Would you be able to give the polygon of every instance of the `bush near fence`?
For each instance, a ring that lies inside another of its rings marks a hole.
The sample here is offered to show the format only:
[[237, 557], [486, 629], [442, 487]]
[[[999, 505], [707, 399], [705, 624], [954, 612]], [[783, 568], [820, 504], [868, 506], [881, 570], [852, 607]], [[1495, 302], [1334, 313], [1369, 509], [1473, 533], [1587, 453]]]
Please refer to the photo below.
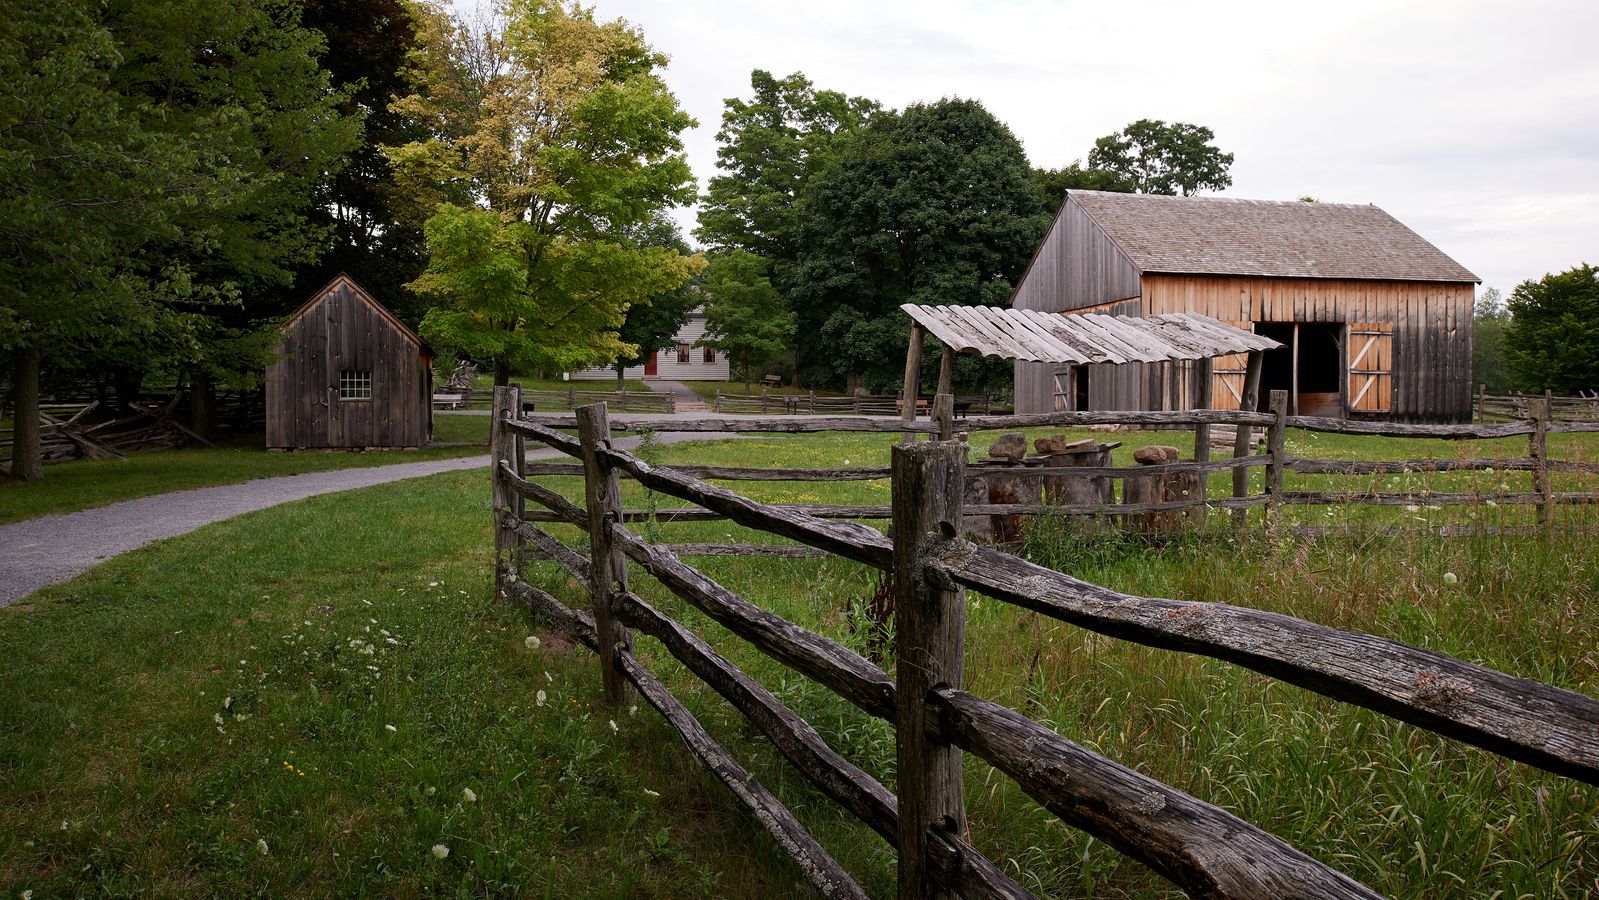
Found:
[[[700, 761], [737, 796], [826, 897], [862, 897], [862, 891], [771, 792], [752, 778], [633, 654], [634, 629], [651, 636], [749, 719], [820, 790], [882, 835], [899, 852], [899, 896], [1026, 897], [1030, 894], [965, 841], [960, 750], [988, 761], [1059, 818], [1114, 846], [1195, 895], [1223, 897], [1373, 897], [1377, 894], [1243, 820], [1084, 748], [1017, 713], [961, 691], [965, 589], [1119, 639], [1217, 658], [1588, 784], [1599, 784], [1599, 701], [1385, 639], [1240, 607], [1124, 595], [961, 539], [966, 447], [961, 441], [903, 442], [892, 450], [892, 538], [858, 523], [827, 520], [814, 507], [769, 506], [706, 483], [680, 468], [656, 467], [609, 444], [612, 431], [644, 427], [610, 420], [604, 406], [584, 407], [572, 421], [522, 417], [515, 390], [496, 395], [493, 469], [498, 594], [516, 599], [600, 655], [607, 702], [621, 705], [630, 686], [665, 717]], [[688, 501], [703, 511], [890, 573], [894, 592], [895, 678], [841, 645], [766, 612], [687, 565], [672, 548], [649, 543], [627, 528], [618, 485], [624, 473], [654, 491]], [[629, 559], [678, 596], [769, 656], [896, 726], [898, 795], [833, 751], [806, 722], [699, 638], [628, 590]], [[948, 433], [951, 408], [946, 394], [938, 405], [944, 421], [744, 420], [737, 431], [801, 432], [831, 430]], [[582, 506], [535, 482], [522, 447], [534, 439], [579, 460], [586, 490]], [[591, 610], [573, 610], [518, 576], [530, 558], [552, 559], [589, 589]], [[1545, 411], [1533, 421], [1496, 426], [1381, 426], [1404, 434], [1463, 438], [1521, 435], [1543, 442], [1553, 428]], [[1269, 423], [1255, 413], [1230, 414], [1240, 432], [1261, 423], [1271, 429], [1267, 503], [1283, 501], [1285, 402], [1275, 397]], [[537, 527], [537, 521], [560, 521], [588, 530], [588, 558]], [[981, 425], [1078, 424], [1107, 414], [1077, 413], [1053, 417], [1004, 417]], [[1199, 412], [1115, 415], [1140, 419], [1159, 414], [1203, 432], [1228, 414]], [[713, 476], [778, 478], [773, 470], [722, 470]], [[1332, 429], [1334, 420], [1297, 419], [1295, 426]], [[1358, 434], [1380, 426], [1340, 423]], [[856, 470], [854, 477], [883, 477], [877, 470]], [[577, 426], [576, 438], [551, 426]], [[529, 499], [548, 512], [527, 512]]]

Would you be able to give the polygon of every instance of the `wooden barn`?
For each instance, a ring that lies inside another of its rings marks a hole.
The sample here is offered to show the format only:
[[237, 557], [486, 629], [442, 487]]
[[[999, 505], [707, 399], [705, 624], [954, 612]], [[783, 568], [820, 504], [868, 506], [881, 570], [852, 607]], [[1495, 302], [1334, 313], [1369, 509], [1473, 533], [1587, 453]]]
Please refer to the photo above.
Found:
[[277, 360], [268, 366], [266, 380], [266, 443], [268, 448], [414, 448], [428, 443], [432, 430], [432, 353], [419, 337], [347, 276], [341, 274], [317, 292], [295, 312], [287, 325]]
[[[1141, 317], [1183, 312], [1199, 313], [1284, 344], [1266, 355], [1259, 395], [1263, 403], [1273, 389], [1290, 392], [1290, 414], [1367, 417], [1412, 421], [1465, 421], [1472, 412], [1472, 311], [1477, 277], [1377, 206], [1266, 201], [1070, 191], [1012, 298], [1013, 308], [1055, 312], [1095, 312]], [[1192, 409], [1200, 395], [1192, 362], [1067, 368], [1017, 361], [1014, 392], [1018, 413], [1062, 409]], [[1237, 408], [1244, 378], [1243, 357], [1216, 359], [1210, 403], [1217, 408]]]

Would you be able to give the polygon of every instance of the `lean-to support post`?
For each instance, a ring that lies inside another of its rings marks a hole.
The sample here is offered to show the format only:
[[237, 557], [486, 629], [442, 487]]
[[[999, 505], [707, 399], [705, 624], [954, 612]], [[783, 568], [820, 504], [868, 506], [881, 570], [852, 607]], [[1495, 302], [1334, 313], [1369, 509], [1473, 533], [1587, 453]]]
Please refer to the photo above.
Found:
[[[919, 390], [919, 375], [922, 347], [924, 339], [924, 328], [918, 323], [913, 322], [907, 350], [903, 389], [901, 419], [908, 422], [914, 421], [916, 414], [916, 403]], [[907, 431], [902, 435], [902, 442], [909, 443], [915, 441], [917, 437], [916, 433]]]
[[625, 701], [627, 692], [625, 677], [616, 664], [618, 653], [632, 651], [632, 632], [618, 621], [614, 612], [617, 597], [628, 590], [626, 561], [621, 547], [612, 540], [611, 525], [620, 522], [622, 509], [618, 473], [597, 451], [610, 446], [610, 432], [606, 405], [601, 403], [581, 406], [576, 413], [585, 479], [585, 501], [588, 513], [592, 574], [590, 592], [603, 679], [604, 701], [616, 707]]
[[895, 598], [897, 771], [899, 804], [899, 864], [898, 897], [904, 900], [953, 897], [935, 879], [927, 846], [931, 827], [963, 837], [966, 831], [960, 748], [928, 738], [926, 722], [927, 699], [936, 687], [960, 688], [963, 680], [964, 590], [930, 567], [942, 549], [959, 540], [961, 520], [966, 444], [939, 440], [896, 445], [892, 451], [893, 573]]
[[[1257, 410], [1263, 362], [1263, 351], [1249, 351], [1244, 387], [1240, 401], [1240, 410], [1250, 412]], [[1237, 426], [1233, 454], [1234, 458], [1248, 456], [1251, 451], [1252, 426], [1241, 424]], [[1240, 498], [1247, 496], [1249, 476], [1247, 467], [1241, 467], [1233, 470], [1233, 497]], [[1240, 508], [1234, 511], [1234, 525], [1241, 528], [1246, 524], [1248, 509]]]
[[[1197, 409], [1204, 410], [1210, 409], [1213, 401], [1213, 386], [1214, 360], [1208, 357], [1197, 361], [1195, 368], [1197, 382], [1196, 401], [1195, 405]], [[1195, 427], [1195, 443], [1193, 457], [1196, 462], [1207, 462], [1210, 457], [1210, 425], [1202, 424]]]

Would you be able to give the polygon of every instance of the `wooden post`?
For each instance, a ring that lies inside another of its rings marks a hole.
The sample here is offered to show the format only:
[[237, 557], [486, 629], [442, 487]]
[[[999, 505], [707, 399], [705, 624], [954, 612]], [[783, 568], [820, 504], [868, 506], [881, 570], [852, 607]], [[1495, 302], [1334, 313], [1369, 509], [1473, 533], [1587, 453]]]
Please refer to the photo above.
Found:
[[504, 583], [507, 567], [512, 565], [512, 549], [516, 540], [514, 531], [500, 522], [501, 514], [513, 512], [512, 493], [501, 470], [501, 462], [512, 458], [514, 451], [512, 432], [503, 426], [502, 421], [514, 402], [514, 389], [508, 386], [496, 386], [493, 390], [491, 412], [491, 502], [494, 521], [495, 561], [495, 601], [505, 600]]
[[808, 391], [809, 401], [809, 413], [814, 416], [816, 413], [816, 394], [814, 389]]
[[953, 416], [954, 407], [953, 396], [945, 391], [935, 395], [934, 403], [931, 411], [933, 420], [938, 424], [938, 441], [949, 441], [953, 439]]
[[962, 687], [965, 606], [963, 589], [940, 577], [928, 566], [940, 548], [958, 539], [961, 520], [966, 444], [940, 441], [899, 444], [892, 449], [893, 568], [895, 611], [897, 708], [895, 721], [899, 810], [899, 860], [898, 897], [904, 900], [953, 897], [953, 893], [936, 884], [927, 847], [929, 829], [936, 826], [958, 835], [966, 834], [960, 749], [926, 737], [926, 701], [934, 687]]
[[1270, 499], [1267, 509], [1267, 528], [1275, 526], [1281, 514], [1281, 496], [1283, 491], [1286, 456], [1284, 451], [1285, 423], [1289, 399], [1287, 391], [1273, 390], [1270, 394], [1270, 411], [1275, 418], [1268, 431], [1268, 448], [1270, 456], [1266, 474], [1265, 489]]
[[[1214, 364], [1211, 358], [1200, 359], [1195, 367], [1197, 382], [1196, 409], [1209, 410], [1213, 400], [1213, 386]], [[1195, 444], [1193, 456], [1194, 460], [1200, 462], [1208, 461], [1210, 457], [1210, 425], [1201, 424], [1195, 427]], [[1209, 480], [1201, 474], [1202, 482]]]
[[769, 390], [763, 387], [761, 398], [761, 411], [763, 415], [768, 413], [769, 401]]
[[627, 567], [621, 548], [612, 541], [611, 524], [621, 522], [620, 478], [597, 450], [611, 446], [607, 407], [601, 403], [582, 406], [576, 412], [585, 476], [585, 499], [589, 521], [592, 581], [590, 587], [593, 614], [601, 661], [605, 703], [618, 706], [626, 699], [626, 680], [615, 662], [618, 652], [632, 652], [632, 633], [614, 617], [614, 598], [627, 590]]
[[720, 413], [721, 411], [721, 392], [719, 388], [716, 387], [713, 402], [713, 411]]
[[942, 349], [936, 394], [952, 394], [952, 370], [955, 353], [952, 347], [946, 344]]
[[1547, 533], [1552, 519], [1551, 489], [1548, 460], [1547, 431], [1552, 414], [1552, 391], [1546, 390], [1542, 403], [1534, 403], [1535, 431], [1529, 435], [1529, 455], [1534, 461], [1533, 477], [1534, 489], [1538, 496], [1537, 509], [1537, 522]]
[[1486, 422], [1486, 383], [1479, 383], [1477, 395], [1476, 413], [1475, 420], [1481, 422]]
[[1300, 337], [1300, 324], [1296, 321], [1293, 326], [1291, 373], [1291, 393], [1290, 400], [1293, 415], [1300, 415], [1299, 402], [1299, 374], [1298, 370]]
[[[1240, 411], [1256, 412], [1263, 361], [1263, 351], [1249, 351], [1244, 388], [1240, 403]], [[1253, 426], [1241, 424], [1237, 427], [1233, 455], [1235, 459], [1249, 455]], [[1248, 496], [1248, 467], [1233, 469], [1233, 497], [1240, 498]], [[1234, 525], [1241, 528], [1247, 523], [1247, 509], [1234, 509]]]
[[[510, 445], [511, 455], [510, 459], [512, 471], [519, 477], [525, 477], [526, 458], [525, 451], [525, 437], [508, 429], [502, 429], [511, 435]], [[513, 531], [508, 537], [511, 542], [511, 561], [519, 574], [522, 570], [524, 561], [525, 541]], [[520, 383], [510, 384], [509, 417], [518, 420], [523, 419], [522, 394], [522, 387]], [[526, 509], [526, 499], [514, 491], [508, 491], [507, 495], [517, 520], [525, 519]]]
[[[907, 350], [903, 389], [901, 419], [908, 422], [914, 421], [916, 412], [916, 401], [919, 390], [919, 375], [921, 354], [924, 337], [924, 328], [919, 324], [913, 322]], [[905, 432], [902, 437], [903, 442], [908, 443], [916, 440], [917, 435], [913, 432]]]
[[567, 394], [568, 406], [568, 410], [573, 410], [576, 408], [575, 395], [576, 391], [575, 386], [569, 383]]

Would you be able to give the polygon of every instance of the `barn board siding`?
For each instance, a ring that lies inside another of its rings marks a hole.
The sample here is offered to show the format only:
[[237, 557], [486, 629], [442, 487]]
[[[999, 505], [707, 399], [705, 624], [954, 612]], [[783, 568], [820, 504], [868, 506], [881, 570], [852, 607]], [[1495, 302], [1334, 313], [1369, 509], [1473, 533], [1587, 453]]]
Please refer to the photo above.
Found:
[[[1453, 283], [1148, 274], [1142, 276], [1144, 314], [1196, 312], [1229, 322], [1254, 321], [1345, 323], [1392, 323], [1392, 418], [1407, 421], [1464, 421], [1471, 415], [1471, 310], [1475, 286]], [[1224, 403], [1231, 395], [1214, 391], [1215, 403]]]
[[[431, 432], [430, 359], [418, 341], [372, 299], [341, 275], [298, 312], [286, 329], [277, 360], [267, 367], [267, 446], [287, 448], [356, 448], [416, 447], [427, 443]], [[371, 371], [372, 400], [339, 400], [339, 375], [342, 370]]]
[[1139, 274], [1124, 254], [1074, 200], [1068, 197], [1060, 209], [1049, 231], [1012, 295], [1010, 307], [1048, 312], [1079, 311], [1087, 307], [1137, 296], [1140, 292]]

